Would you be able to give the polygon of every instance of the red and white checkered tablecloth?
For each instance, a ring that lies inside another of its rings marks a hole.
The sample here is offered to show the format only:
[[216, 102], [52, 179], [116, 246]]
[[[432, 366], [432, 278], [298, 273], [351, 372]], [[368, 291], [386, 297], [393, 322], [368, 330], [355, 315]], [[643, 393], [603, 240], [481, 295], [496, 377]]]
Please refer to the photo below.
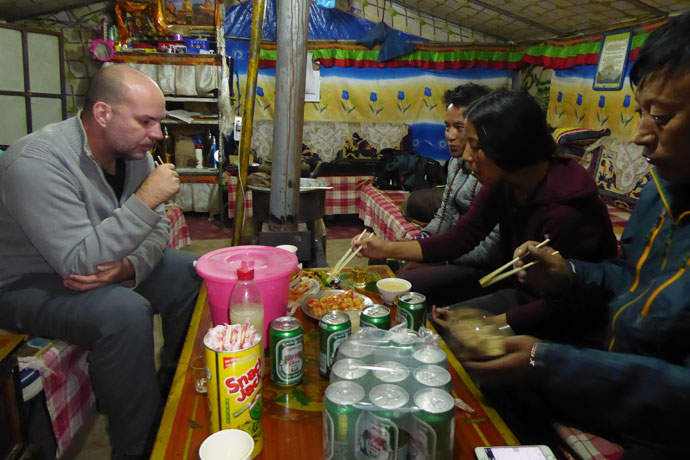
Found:
[[334, 188], [326, 191], [325, 215], [354, 214], [358, 213], [358, 189], [372, 179], [372, 175], [354, 175], [352, 176], [325, 176], [320, 178], [329, 182], [329, 184]]
[[[230, 176], [227, 182], [228, 184], [228, 217], [232, 219], [234, 217], [235, 207], [235, 197], [237, 180], [237, 176]], [[246, 189], [245, 194], [245, 217], [251, 217], [253, 214], [253, 208], [252, 193], [250, 189]]]
[[73, 442], [81, 428], [88, 422], [95, 404], [95, 398], [93, 394], [88, 372], [87, 350], [60, 340], [55, 340], [39, 355], [20, 359], [20, 366], [36, 369], [40, 372], [47, 408], [57, 445], [56, 458], [61, 458]]
[[409, 192], [392, 190], [388, 191], [381, 191], [369, 183], [362, 186], [359, 190], [359, 198], [358, 213], [365, 226], [371, 227], [378, 237], [392, 241], [410, 239], [417, 235], [420, 230], [417, 226], [405, 219], [400, 210], [401, 205]]
[[564, 452], [569, 459], [588, 460], [619, 460], [623, 457], [624, 451], [622, 447], [605, 439], [592, 434], [583, 432], [574, 428], [556, 423], [553, 424], [558, 434], [578, 456], [573, 456], [568, 452]]
[[[325, 201], [325, 215], [354, 214], [358, 213], [358, 198], [357, 194], [358, 188], [364, 184], [373, 177], [369, 175], [361, 175], [357, 176], [327, 176], [320, 178], [326, 180], [334, 188], [326, 190]], [[234, 218], [235, 200], [235, 192], [237, 180], [237, 176], [232, 176], [228, 182], [228, 217]], [[245, 194], [247, 214], [247, 216], [253, 216], [252, 203], [252, 194], [251, 190], [247, 190]]]
[[189, 234], [189, 230], [186, 222], [182, 208], [179, 206], [175, 205], [166, 213], [170, 223], [170, 230], [168, 246], [169, 248], [178, 249], [182, 248], [191, 244], [191, 238]]

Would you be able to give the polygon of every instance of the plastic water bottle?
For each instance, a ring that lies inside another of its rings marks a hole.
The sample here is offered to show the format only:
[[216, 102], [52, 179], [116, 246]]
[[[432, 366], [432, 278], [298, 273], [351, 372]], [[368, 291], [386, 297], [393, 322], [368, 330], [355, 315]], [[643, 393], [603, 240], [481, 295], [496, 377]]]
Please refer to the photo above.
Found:
[[241, 267], [237, 269], [237, 282], [231, 294], [229, 310], [229, 319], [231, 324], [243, 324], [248, 320], [252, 324], [259, 335], [263, 338], [264, 327], [263, 326], [263, 304], [260, 292], [254, 281], [254, 269], [250, 265], [248, 261], [242, 261]]

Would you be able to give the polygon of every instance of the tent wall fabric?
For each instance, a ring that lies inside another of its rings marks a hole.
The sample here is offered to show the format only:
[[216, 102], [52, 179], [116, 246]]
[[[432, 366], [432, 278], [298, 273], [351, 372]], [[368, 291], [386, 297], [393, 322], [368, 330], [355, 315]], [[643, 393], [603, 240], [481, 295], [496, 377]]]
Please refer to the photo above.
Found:
[[610, 129], [613, 136], [632, 139], [637, 131], [638, 125], [638, 118], [635, 113], [633, 92], [628, 78], [631, 64], [626, 68], [626, 77], [622, 88], [618, 91], [593, 91], [592, 86], [596, 71], [596, 66], [581, 66], [566, 70], [557, 70], [551, 80], [550, 94], [547, 118], [550, 125], [556, 127], [580, 127], [595, 130]]
[[[411, 128], [413, 148], [427, 157], [444, 160], [449, 156], [444, 134], [443, 120], [445, 116], [444, 93], [462, 83], [474, 82], [481, 83], [493, 88], [512, 86], [513, 71], [505, 69], [486, 69], [432, 70], [411, 67], [393, 68], [321, 67], [320, 76], [320, 101], [305, 103], [305, 121], [327, 121], [345, 123], [406, 123]], [[272, 119], [275, 97], [275, 68], [264, 68], [259, 71], [255, 112], [255, 120]], [[235, 57], [235, 68], [238, 72], [236, 92], [245, 86], [248, 44], [245, 40], [228, 40], [227, 48]], [[238, 105], [243, 102], [238, 97]]]
[[[308, 47], [316, 67], [320, 67], [320, 100], [305, 104], [305, 121], [345, 123], [404, 123], [410, 126], [413, 147], [423, 155], [442, 160], [449, 158], [442, 125], [445, 113], [442, 94], [458, 85], [471, 81], [485, 84], [493, 88], [528, 84], [529, 80], [516, 78], [521, 69], [533, 68], [552, 76], [550, 84], [529, 85], [548, 113], [548, 120], [553, 127], [583, 126], [592, 129], [609, 128], [614, 135], [630, 138], [636, 130], [629, 83], [621, 90], [602, 93], [592, 90], [592, 82], [601, 47], [602, 33], [529, 45], [499, 44], [477, 44], [467, 45], [414, 41], [418, 49], [404, 56], [378, 63], [379, 49], [356, 45], [352, 40], [362, 37], [374, 24], [335, 9], [328, 9], [312, 4], [310, 12], [310, 40]], [[276, 23], [274, 5], [269, 5], [264, 26], [264, 42], [261, 47], [255, 118], [259, 120], [272, 120], [274, 103], [276, 44], [268, 41], [273, 36]], [[227, 38], [226, 49], [235, 58], [237, 109], [241, 106], [249, 43], [241, 38]], [[241, 4], [226, 10], [226, 35], [241, 36], [250, 29], [250, 4]], [[657, 20], [630, 26], [633, 36], [629, 53], [629, 62], [633, 61], [651, 30], [666, 22]], [[419, 40], [408, 35], [407, 40]]]

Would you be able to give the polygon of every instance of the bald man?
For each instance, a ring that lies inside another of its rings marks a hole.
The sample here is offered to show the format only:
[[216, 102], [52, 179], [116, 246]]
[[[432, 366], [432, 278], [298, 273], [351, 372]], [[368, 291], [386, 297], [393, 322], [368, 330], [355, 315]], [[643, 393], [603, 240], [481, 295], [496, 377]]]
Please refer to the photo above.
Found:
[[[95, 75], [88, 90], [84, 109], [76, 117], [48, 126], [15, 142], [0, 159], [0, 326], [44, 337], [62, 339], [90, 350], [89, 357], [91, 379], [99, 410], [108, 417], [113, 459], [144, 458], [150, 448], [163, 395], [167, 392], [201, 282], [193, 267], [193, 254], [167, 249], [169, 225], [162, 205], [179, 190], [179, 177], [172, 164], [155, 167], [148, 152], [162, 137], [160, 122], [165, 115], [164, 95], [152, 79], [128, 66], [116, 65], [104, 68]], [[157, 376], [154, 363], [153, 314], [161, 313], [165, 343], [161, 353], [161, 369]]]

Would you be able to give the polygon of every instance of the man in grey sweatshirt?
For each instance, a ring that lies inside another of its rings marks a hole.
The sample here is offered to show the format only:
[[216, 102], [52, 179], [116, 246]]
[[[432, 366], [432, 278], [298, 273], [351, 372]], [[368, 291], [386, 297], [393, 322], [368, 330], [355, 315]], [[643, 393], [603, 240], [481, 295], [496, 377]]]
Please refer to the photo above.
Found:
[[[118, 65], [103, 68], [92, 80], [82, 112], [76, 117], [50, 125], [17, 141], [0, 158], [0, 328], [13, 329], [44, 337], [62, 339], [88, 349], [91, 379], [99, 410], [108, 417], [113, 459], [142, 458], [148, 451], [162, 399], [172, 377], [201, 282], [193, 267], [194, 254], [167, 249], [169, 225], [162, 205], [179, 191], [179, 176], [172, 164], [155, 167], [148, 152], [162, 137], [160, 122], [165, 116], [164, 94], [150, 78], [128, 66]], [[157, 377], [154, 361], [153, 316], [162, 314], [164, 340], [160, 373]]]
[[[446, 92], [444, 99], [446, 104], [445, 127], [445, 137], [449, 148], [448, 177], [441, 203], [433, 218], [415, 239], [420, 239], [447, 232], [467, 212], [482, 186], [465, 168], [462, 156], [467, 143], [464, 112], [471, 103], [490, 92], [488, 87], [471, 83], [466, 83]], [[424, 294], [427, 298], [427, 305], [447, 306], [464, 299], [484, 294], [476, 281], [486, 272], [502, 263], [500, 247], [498, 224], [485, 239], [471, 251], [456, 259], [437, 264], [409, 262], [396, 274], [412, 283], [412, 290]]]

